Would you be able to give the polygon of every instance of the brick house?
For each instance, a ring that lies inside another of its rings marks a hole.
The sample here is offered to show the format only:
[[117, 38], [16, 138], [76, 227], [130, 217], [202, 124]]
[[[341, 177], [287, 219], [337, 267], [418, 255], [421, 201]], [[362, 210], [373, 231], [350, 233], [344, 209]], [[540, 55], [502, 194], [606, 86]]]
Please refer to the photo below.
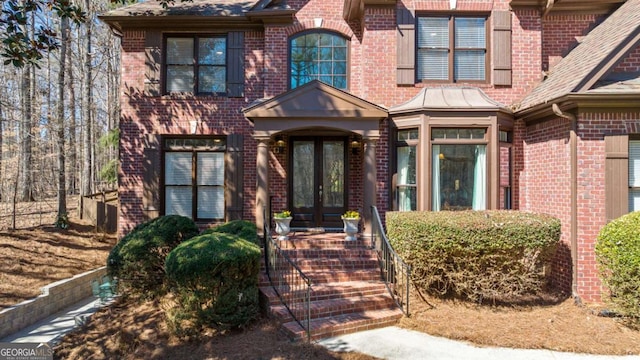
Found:
[[391, 210], [517, 209], [551, 214], [561, 219], [563, 245], [556, 262], [553, 276], [558, 285], [587, 301], [599, 301], [601, 289], [593, 249], [598, 230], [609, 220], [640, 207], [640, 0], [219, 0], [196, 0], [164, 8], [152, 0], [108, 12], [101, 17], [122, 39], [122, 103], [119, 184], [120, 203], [119, 236], [144, 220], [165, 214], [185, 214], [203, 226], [234, 219], [248, 219], [262, 226], [264, 213], [289, 209], [294, 213], [293, 228], [341, 228], [340, 215], [348, 209], [358, 209], [364, 216], [362, 231], [366, 234], [371, 224], [370, 206], [375, 205], [381, 213]]

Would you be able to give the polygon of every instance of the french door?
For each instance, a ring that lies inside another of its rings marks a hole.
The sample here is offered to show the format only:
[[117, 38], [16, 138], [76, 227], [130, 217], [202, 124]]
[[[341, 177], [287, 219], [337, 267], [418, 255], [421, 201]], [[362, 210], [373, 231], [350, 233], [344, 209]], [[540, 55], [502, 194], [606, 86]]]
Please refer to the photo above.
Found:
[[326, 137], [300, 137], [291, 139], [291, 158], [289, 172], [289, 195], [290, 207], [294, 216], [291, 227], [312, 228], [319, 227], [328, 228], [342, 228], [341, 216], [347, 208], [346, 175], [347, 167], [346, 138]]

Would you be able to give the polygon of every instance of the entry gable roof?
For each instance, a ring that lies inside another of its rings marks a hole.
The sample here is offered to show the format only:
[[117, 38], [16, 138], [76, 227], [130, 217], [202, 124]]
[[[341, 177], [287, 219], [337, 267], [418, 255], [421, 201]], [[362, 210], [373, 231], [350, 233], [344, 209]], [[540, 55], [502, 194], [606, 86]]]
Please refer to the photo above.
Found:
[[380, 120], [385, 118], [389, 115], [386, 109], [356, 96], [316, 80], [314, 80], [306, 84], [267, 100], [259, 101], [242, 110], [249, 120], [264, 119], [289, 118], [302, 119], [333, 119], [337, 120], [354, 119]]
[[516, 106], [519, 112], [535, 106], [572, 93], [582, 93], [591, 89], [597, 82], [601, 80], [617, 65], [620, 60], [640, 43], [640, 0], [629, 0], [587, 35], [579, 45], [559, 62], [549, 74], [547, 78], [532, 91]]

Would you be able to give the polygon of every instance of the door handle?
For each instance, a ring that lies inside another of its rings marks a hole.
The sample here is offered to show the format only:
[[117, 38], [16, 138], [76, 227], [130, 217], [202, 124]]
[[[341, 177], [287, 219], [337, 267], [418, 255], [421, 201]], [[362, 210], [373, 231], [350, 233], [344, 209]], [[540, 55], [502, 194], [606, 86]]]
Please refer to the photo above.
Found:
[[323, 188], [321, 184], [319, 187], [319, 194], [320, 200], [321, 202], [323, 192]]

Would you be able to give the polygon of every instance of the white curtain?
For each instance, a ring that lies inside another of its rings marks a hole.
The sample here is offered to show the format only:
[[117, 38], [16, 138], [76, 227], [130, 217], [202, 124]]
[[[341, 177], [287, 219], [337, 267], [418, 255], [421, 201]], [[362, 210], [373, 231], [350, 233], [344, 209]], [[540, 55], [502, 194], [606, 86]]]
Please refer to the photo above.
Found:
[[407, 185], [409, 168], [409, 159], [410, 147], [398, 147], [398, 177], [397, 181], [398, 189], [398, 211], [407, 211], [411, 210], [411, 200], [409, 195], [407, 192], [407, 188], [403, 185]]
[[440, 187], [440, 145], [433, 145], [432, 150], [432, 211], [440, 211], [441, 198]]
[[476, 145], [476, 156], [474, 170], [474, 182], [473, 189], [472, 210], [486, 210], [486, 189], [487, 185], [486, 180], [486, 145]]

